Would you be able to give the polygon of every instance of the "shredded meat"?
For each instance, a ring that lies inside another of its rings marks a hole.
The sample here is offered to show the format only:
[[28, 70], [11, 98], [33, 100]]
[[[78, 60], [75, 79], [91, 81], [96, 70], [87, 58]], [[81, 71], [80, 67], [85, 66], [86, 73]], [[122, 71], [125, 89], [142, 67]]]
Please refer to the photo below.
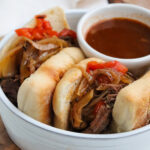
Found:
[[[82, 131], [84, 133], [91, 133], [95, 134], [100, 133], [106, 131], [106, 130], [112, 119], [112, 111], [118, 92], [124, 87], [135, 80], [134, 79], [130, 74], [122, 74], [119, 72], [111, 68], [106, 68], [108, 69], [98, 69], [91, 72], [90, 73], [91, 78], [91, 82], [89, 82], [88, 78], [84, 77], [81, 82], [78, 89], [76, 90], [76, 94], [78, 97], [78, 103], [82, 102], [81, 101], [80, 95], [83, 96], [85, 95], [87, 90], [91, 88], [94, 89], [94, 93], [92, 98], [91, 98], [85, 106], [80, 109], [80, 120], [86, 124], [86, 126], [80, 126], [77, 128], [73, 123], [75, 122], [71, 122], [72, 126], [74, 130]], [[76, 103], [74, 102], [72, 108], [74, 108], [74, 112], [72, 111], [71, 115], [70, 116], [70, 120], [72, 120], [76, 114], [75, 113], [78, 110], [75, 106]]]
[[60, 37], [60, 38], [68, 42], [68, 44], [69, 42], [71, 46], [79, 47], [79, 45], [77, 39], [72, 38], [74, 37], [68, 36], [64, 36]]
[[[125, 85], [126, 84], [117, 84], [119, 85], [113, 84], [107, 84], [107, 90], [106, 90], [102, 92], [93, 99], [91, 103], [84, 108], [82, 112], [83, 120], [90, 123], [89, 127], [82, 132], [89, 133], [99, 133], [106, 129], [108, 125], [111, 120], [112, 117], [111, 116], [112, 109], [118, 93]], [[105, 105], [101, 106], [98, 112], [97, 111], [96, 117], [93, 113], [93, 110], [95, 106], [99, 101], [104, 101]]]
[[106, 96], [107, 97], [103, 97], [105, 98], [105, 103], [111, 107], [113, 107], [113, 105], [116, 99], [116, 97], [121, 89], [127, 85], [125, 84], [120, 84], [116, 85], [109, 85], [111, 86], [107, 89], [108, 93]]
[[6, 95], [15, 106], [17, 106], [17, 94], [20, 84], [19, 80], [19, 76], [16, 75], [15, 77], [9, 77], [1, 79], [0, 84], [3, 90]]
[[108, 125], [111, 120], [111, 110], [109, 107], [108, 109], [106, 105], [103, 105], [98, 111], [94, 120], [91, 122], [89, 127], [82, 132], [87, 133], [96, 133], [94, 134], [98, 133], [97, 134], [102, 132]]

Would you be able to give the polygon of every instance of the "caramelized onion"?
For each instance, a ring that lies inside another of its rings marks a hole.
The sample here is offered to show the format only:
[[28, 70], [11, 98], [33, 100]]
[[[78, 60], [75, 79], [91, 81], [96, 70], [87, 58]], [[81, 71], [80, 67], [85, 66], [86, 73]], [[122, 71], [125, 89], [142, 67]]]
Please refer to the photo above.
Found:
[[79, 86], [76, 92], [76, 94], [79, 98], [80, 97], [86, 94], [86, 92], [89, 86], [89, 84], [86, 78], [83, 78], [81, 81]]
[[90, 74], [86, 72], [83, 72], [83, 76], [86, 78], [90, 85], [91, 84], [94, 82], [94, 77]]
[[38, 63], [46, 61], [47, 59], [56, 54], [59, 52], [59, 49], [53, 49], [55, 50], [51, 50], [50, 52], [45, 51], [47, 52], [43, 52], [42, 55], [41, 53], [37, 59], [37, 62], [40, 62]]
[[98, 69], [94, 71], [93, 70], [93, 75], [96, 76], [98, 76], [102, 74], [103, 75], [107, 76], [108, 78], [111, 82], [111, 83], [116, 84], [118, 84], [119, 83], [121, 79], [120, 79], [122, 74], [119, 72], [111, 68], [107, 68], [109, 69]]
[[122, 76], [121, 77], [121, 81], [124, 83], [129, 84], [133, 82], [134, 80], [132, 77], [127, 74], [126, 74]]
[[27, 41], [32, 44], [33, 47], [39, 50], [44, 51], [50, 50], [53, 49], [60, 47], [59, 46], [51, 43], [47, 44], [40, 44], [31, 40], [28, 39]]
[[82, 114], [81, 116], [82, 110], [90, 101], [93, 97], [94, 91], [92, 90], [89, 92], [78, 101], [76, 102], [74, 102], [71, 112], [71, 118], [70, 118], [73, 128], [78, 129], [78, 130], [82, 129], [86, 127], [86, 123], [82, 120]]
[[59, 52], [62, 48], [64, 48], [68, 46], [68, 43], [65, 41], [56, 37], [51, 37], [53, 38], [49, 38], [41, 40], [36, 42], [26, 38], [24, 38], [25, 42], [24, 43], [24, 49], [25, 49], [23, 53], [22, 60], [20, 66], [20, 81], [23, 82], [25, 78], [29, 77], [30, 75], [31, 74], [35, 72], [43, 62], [47, 60], [47, 59], [53, 55], [54, 55]]
[[47, 51], [58, 48], [67, 47], [68, 45], [69, 44], [65, 41], [56, 37], [51, 37], [53, 38], [49, 38], [36, 42], [35, 42], [27, 38], [24, 39], [29, 42], [33, 47], [41, 51]]

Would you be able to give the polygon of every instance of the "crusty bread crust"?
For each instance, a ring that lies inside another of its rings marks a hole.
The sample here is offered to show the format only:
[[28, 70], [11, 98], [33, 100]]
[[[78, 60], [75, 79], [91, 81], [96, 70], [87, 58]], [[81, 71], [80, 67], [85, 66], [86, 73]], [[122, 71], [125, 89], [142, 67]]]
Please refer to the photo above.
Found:
[[[57, 54], [53, 56], [50, 58], [39, 67], [39, 69], [23, 82], [19, 89], [17, 99], [18, 103], [18, 107], [21, 111], [35, 119], [41, 122], [48, 124], [50, 124], [51, 120], [51, 110], [50, 112], [51, 107], [51, 103], [52, 95], [57, 83], [66, 71], [75, 64], [84, 59], [84, 55], [83, 54], [79, 48], [69, 47], [71, 48], [65, 48]], [[74, 55], [70, 55], [70, 54], [70, 53]]]
[[67, 130], [68, 129], [68, 125], [69, 121], [68, 122], [70, 108], [70, 104], [72, 100], [72, 98], [76, 89], [79, 85], [81, 80], [84, 76], [86, 72], [86, 69], [88, 62], [92, 61], [96, 61], [100, 63], [103, 62], [101, 59], [95, 58], [90, 58], [83, 60], [72, 68], [67, 71], [57, 85], [54, 94], [53, 101], [54, 119], [54, 126], [58, 128]]
[[113, 112], [113, 120], [115, 128], [115, 132], [123, 132], [132, 130], [143, 126], [147, 123], [147, 119], [150, 119], [148, 116], [149, 112], [150, 104], [149, 106], [150, 100], [150, 71], [144, 75], [144, 76], [137, 80], [132, 83], [121, 90], [117, 96], [116, 101], [114, 105]]
[[[3, 59], [9, 54], [9, 51], [13, 49], [21, 42], [22, 38], [17, 36], [16, 33], [7, 43], [0, 52], [0, 77], [5, 76], [10, 76], [15, 74], [16, 70], [16, 63], [15, 61], [17, 56], [15, 52], [13, 55], [12, 53], [10, 57], [9, 55], [6, 63], [5, 61], [3, 64]], [[48, 20], [51, 24], [54, 30], [58, 31], [59, 33], [62, 29], [67, 28], [69, 28], [69, 26], [66, 19], [64, 12], [61, 8], [57, 7], [55, 7], [51, 9], [43, 12], [40, 14], [46, 15], [46, 20]], [[23, 27], [31, 27], [31, 28], [35, 27], [36, 22], [35, 19], [33, 19]], [[5, 66], [4, 64], [5, 63]]]

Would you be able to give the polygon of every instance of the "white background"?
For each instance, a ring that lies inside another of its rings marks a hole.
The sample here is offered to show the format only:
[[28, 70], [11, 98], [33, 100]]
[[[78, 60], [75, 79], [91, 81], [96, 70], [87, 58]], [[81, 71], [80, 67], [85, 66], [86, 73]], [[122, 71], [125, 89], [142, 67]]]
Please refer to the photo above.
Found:
[[65, 9], [90, 9], [98, 7], [102, 7], [106, 5], [107, 5], [107, 0], [0, 0], [0, 37], [11, 31], [21, 26], [27, 22], [29, 20], [36, 14], [38, 13], [54, 6], [60, 6]]

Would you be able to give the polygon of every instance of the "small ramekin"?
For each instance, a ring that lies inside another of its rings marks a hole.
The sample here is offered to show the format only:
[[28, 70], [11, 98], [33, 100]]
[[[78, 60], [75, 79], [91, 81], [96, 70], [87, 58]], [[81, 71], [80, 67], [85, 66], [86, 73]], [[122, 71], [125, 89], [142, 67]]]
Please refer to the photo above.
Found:
[[[127, 4], [112, 4], [105, 7], [96, 9], [85, 14], [80, 20], [78, 24], [77, 30], [77, 34], [80, 47], [82, 48], [84, 52], [87, 57], [97, 57], [107, 61], [117, 60], [119, 61], [128, 67], [130, 71], [135, 72], [133, 73], [138, 74], [143, 72], [147, 69], [150, 64], [150, 55], [145, 56], [143, 57], [132, 59], [125, 59], [113, 57], [106, 55], [97, 51], [90, 46], [85, 40], [86, 34], [90, 28], [92, 26], [98, 22], [102, 20], [105, 20], [115, 18], [127, 18], [136, 20], [141, 22], [149, 26], [150, 26], [150, 10], [135, 5]], [[120, 53], [122, 52], [120, 48]]]

